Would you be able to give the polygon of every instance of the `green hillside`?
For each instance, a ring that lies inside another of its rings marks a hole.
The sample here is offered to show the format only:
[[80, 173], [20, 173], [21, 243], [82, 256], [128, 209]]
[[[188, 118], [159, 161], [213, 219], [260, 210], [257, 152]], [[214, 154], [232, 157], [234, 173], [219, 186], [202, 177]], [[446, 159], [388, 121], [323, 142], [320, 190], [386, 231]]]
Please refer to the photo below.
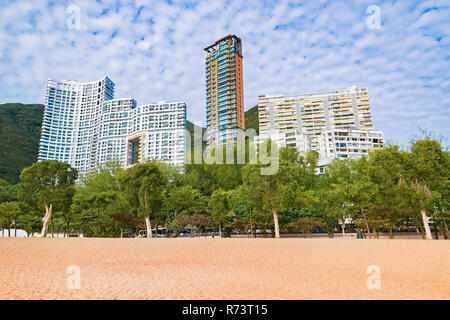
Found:
[[257, 105], [253, 107], [245, 112], [245, 127], [247, 130], [251, 128], [252, 128], [257, 132], [255, 133], [259, 134], [259, 124], [258, 111], [258, 107]]
[[[23, 168], [29, 166], [37, 160], [40, 135], [44, 106], [39, 104], [6, 103], [8, 104], [0, 104], [0, 179], [3, 179], [12, 184], [19, 183], [19, 176]], [[252, 128], [259, 132], [259, 127], [257, 105], [245, 112], [245, 117], [246, 129]], [[193, 142], [194, 128], [195, 125], [188, 120], [186, 129], [190, 132], [191, 138]], [[206, 128], [202, 128], [203, 134]]]
[[[186, 128], [190, 134], [191, 140], [191, 150], [194, 150], [194, 128], [199, 126], [194, 124], [188, 120], [187, 119]], [[202, 127], [201, 129], [202, 135], [203, 136], [198, 138], [202, 138], [203, 137], [206, 130], [207, 129]], [[202, 146], [203, 144], [203, 148], [206, 144], [206, 141], [203, 141]]]
[[37, 160], [41, 126], [44, 106], [39, 104], [31, 104], [10, 103], [6, 104], [0, 104], [0, 177], [10, 183], [14, 184], [19, 182], [19, 176], [23, 168], [29, 166]]

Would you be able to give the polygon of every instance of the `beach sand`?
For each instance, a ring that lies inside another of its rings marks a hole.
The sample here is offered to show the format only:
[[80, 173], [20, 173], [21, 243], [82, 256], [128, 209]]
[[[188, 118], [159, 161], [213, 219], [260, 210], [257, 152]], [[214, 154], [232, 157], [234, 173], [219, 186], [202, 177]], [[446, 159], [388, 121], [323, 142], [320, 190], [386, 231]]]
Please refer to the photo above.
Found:
[[[275, 239], [157, 239], [19, 238], [0, 238], [0, 299], [450, 299], [450, 240], [401, 240]], [[371, 274], [367, 274], [367, 268], [372, 265], [380, 267], [381, 288], [368, 289], [367, 281]], [[80, 271], [80, 289], [72, 288], [77, 283], [68, 271], [68, 266], [78, 266]]]

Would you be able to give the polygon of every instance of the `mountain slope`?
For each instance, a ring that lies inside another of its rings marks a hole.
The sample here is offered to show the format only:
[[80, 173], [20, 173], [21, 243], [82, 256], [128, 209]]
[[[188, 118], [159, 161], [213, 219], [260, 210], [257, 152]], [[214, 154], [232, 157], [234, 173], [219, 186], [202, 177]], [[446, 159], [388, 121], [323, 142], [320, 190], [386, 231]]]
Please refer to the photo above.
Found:
[[14, 184], [19, 182], [19, 176], [23, 168], [29, 166], [37, 160], [41, 126], [44, 106], [39, 104], [30, 104], [9, 103], [5, 104], [0, 104], [0, 177], [10, 183]]
[[259, 124], [258, 111], [258, 107], [257, 105], [253, 107], [245, 112], [245, 126], [246, 130], [252, 128], [257, 132], [255, 133], [259, 134]]

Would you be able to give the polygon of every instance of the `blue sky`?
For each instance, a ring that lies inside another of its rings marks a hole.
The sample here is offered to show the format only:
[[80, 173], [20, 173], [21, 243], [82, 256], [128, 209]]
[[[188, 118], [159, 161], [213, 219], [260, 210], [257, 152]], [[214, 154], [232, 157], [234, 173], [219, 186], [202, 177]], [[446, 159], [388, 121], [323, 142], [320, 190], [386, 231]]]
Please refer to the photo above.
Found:
[[[320, 92], [345, 88], [352, 85], [368, 87], [375, 128], [384, 131], [388, 142], [406, 146], [410, 137], [418, 132], [418, 128], [425, 128], [449, 138], [450, 90], [450, 0], [418, 1], [323, 1], [319, 0], [299, 1], [167, 1], [143, 0], [129, 1], [97, 0], [54, 1], [38, 0], [9, 1], [1, 0], [0, 8], [0, 102], [43, 103], [47, 78], [92, 81], [107, 75], [116, 83], [116, 97], [132, 96], [141, 104], [162, 100], [184, 100], [188, 106], [188, 120], [205, 123], [205, 87], [204, 48], [219, 38], [231, 33], [238, 35], [243, 40], [245, 109], [256, 105], [258, 94], [296, 94]], [[71, 15], [67, 10], [71, 4], [80, 8], [80, 29], [75, 29], [67, 21]], [[378, 6], [381, 29], [371, 27], [372, 10], [367, 11], [370, 6]]]

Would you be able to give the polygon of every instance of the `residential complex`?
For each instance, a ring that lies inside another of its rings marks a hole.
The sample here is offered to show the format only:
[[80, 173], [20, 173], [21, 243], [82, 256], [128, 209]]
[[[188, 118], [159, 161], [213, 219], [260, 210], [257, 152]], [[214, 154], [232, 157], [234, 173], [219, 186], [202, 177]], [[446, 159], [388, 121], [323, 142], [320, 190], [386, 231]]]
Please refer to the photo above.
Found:
[[[276, 95], [264, 95], [258, 97], [258, 109], [260, 134], [257, 141], [261, 141], [271, 138], [279, 147], [287, 146], [294, 147], [301, 151], [317, 150], [322, 159], [357, 157], [366, 154], [368, 150], [382, 146], [384, 142], [383, 134], [379, 131], [373, 131], [370, 105], [367, 89], [354, 86], [346, 89], [315, 94], [305, 94], [292, 96]], [[349, 143], [341, 143], [343, 135], [351, 139]], [[352, 143], [357, 139], [361, 143]]]
[[96, 129], [99, 115], [103, 102], [114, 98], [114, 83], [107, 77], [97, 81], [83, 83], [67, 80], [60, 81], [48, 80], [46, 95], [45, 108], [43, 120], [38, 160], [57, 160], [69, 163], [79, 168], [87, 168], [96, 163], [96, 148], [97, 134]]
[[335, 129], [333, 130], [325, 130], [319, 137], [319, 156], [323, 159], [331, 159], [336, 158], [340, 159], [353, 158], [359, 158], [364, 155], [367, 155], [370, 150], [384, 148], [384, 134], [380, 131], [369, 130], [371, 131], [351, 129], [347, 130], [341, 129]]
[[46, 160], [59, 160], [70, 164], [79, 170], [80, 175], [84, 175], [99, 165], [103, 165], [110, 161], [119, 161], [124, 168], [146, 159], [155, 159], [176, 166], [183, 166], [185, 159], [186, 104], [182, 102], [169, 102], [161, 101], [153, 104], [137, 106], [136, 101], [131, 98], [114, 99], [114, 84], [107, 76], [98, 81], [84, 83], [64, 80], [60, 81], [48, 80], [45, 108], [39, 152], [39, 161]]
[[147, 159], [155, 159], [181, 168], [185, 161], [185, 150], [186, 106], [184, 102], [168, 102], [162, 101], [146, 105], [136, 106], [136, 102], [131, 98], [109, 100], [103, 104], [101, 119], [97, 152], [99, 156], [99, 163], [103, 165], [115, 158], [127, 167]]
[[243, 94], [242, 53], [242, 46], [241, 39], [234, 35], [228, 35], [205, 48], [206, 54], [206, 116], [207, 144], [222, 144], [229, 141], [236, 142], [238, 129], [245, 129], [244, 105]]
[[372, 120], [367, 89], [363, 88], [351, 87], [347, 89], [315, 94], [305, 94], [292, 96], [276, 95], [271, 96], [267, 95], [258, 97], [258, 104], [260, 139], [266, 139], [269, 137], [277, 137], [282, 139], [276, 142], [286, 144], [285, 138], [301, 135], [305, 135], [309, 137], [311, 150], [318, 150], [318, 136], [326, 130], [339, 129], [350, 129], [354, 128], [364, 130], [372, 130]]
[[[133, 98], [114, 99], [114, 83], [106, 76], [97, 81], [83, 83], [69, 80], [48, 80], [45, 106], [38, 160], [58, 160], [68, 163], [77, 168], [82, 176], [99, 166], [116, 160], [125, 168], [148, 159], [154, 159], [182, 168], [186, 159], [186, 123], [186, 104], [182, 102], [169, 102], [163, 101], [138, 106]], [[383, 132], [373, 130], [371, 112], [367, 89], [354, 86], [346, 89], [314, 94], [289, 95], [263, 95], [258, 97], [259, 136], [255, 138], [257, 143], [269, 138], [280, 147], [293, 147], [300, 151], [316, 150], [320, 156], [319, 170], [334, 158], [356, 158], [366, 154], [371, 150], [385, 146]], [[234, 35], [229, 35], [206, 47], [206, 109], [207, 145], [221, 145], [228, 142], [236, 142], [239, 134], [245, 131], [242, 65], [242, 48], [241, 39]]]

